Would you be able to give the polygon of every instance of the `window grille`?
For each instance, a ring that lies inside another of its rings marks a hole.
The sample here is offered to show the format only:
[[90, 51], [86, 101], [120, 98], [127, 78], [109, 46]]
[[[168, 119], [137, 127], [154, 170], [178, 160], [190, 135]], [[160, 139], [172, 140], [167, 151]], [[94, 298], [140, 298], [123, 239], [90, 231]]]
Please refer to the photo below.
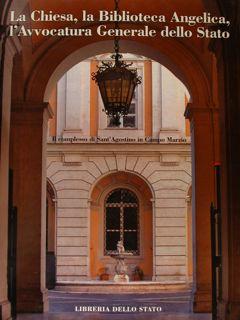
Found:
[[130, 252], [135, 255], [139, 255], [139, 202], [137, 196], [131, 191], [127, 189], [114, 189], [107, 197], [105, 203], [105, 255], [109, 255], [112, 253], [116, 252], [117, 247], [117, 243], [120, 239], [123, 243], [126, 252]]

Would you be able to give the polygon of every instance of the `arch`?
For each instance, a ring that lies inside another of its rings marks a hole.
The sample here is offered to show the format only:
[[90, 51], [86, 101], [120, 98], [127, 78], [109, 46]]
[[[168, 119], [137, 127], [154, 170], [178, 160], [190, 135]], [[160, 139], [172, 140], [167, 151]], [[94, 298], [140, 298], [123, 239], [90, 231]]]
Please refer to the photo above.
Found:
[[[51, 92], [53, 88], [56, 83], [61, 77], [64, 74], [75, 65], [80, 62], [88, 58], [92, 57], [96, 55], [103, 54], [113, 51], [113, 45], [112, 41], [107, 40], [107, 41], [96, 42], [88, 45], [75, 51], [65, 58], [56, 68], [51, 75], [48, 81], [44, 95], [44, 101], [48, 103]], [[141, 55], [156, 61], [160, 63], [170, 70], [180, 81], [182, 81], [191, 94], [191, 87], [188, 83], [188, 80], [185, 74], [179, 69], [177, 65], [173, 65], [170, 59], [166, 55], [155, 49], [147, 44], [143, 44], [139, 42], [135, 42], [127, 40], [121, 40], [121, 53], [129, 53]]]
[[48, 177], [47, 179], [47, 191], [51, 197], [52, 199], [56, 200], [57, 198], [57, 193], [53, 183], [52, 182]]
[[187, 191], [187, 198], [188, 196], [191, 200], [192, 198], [192, 185], [190, 185]]
[[107, 268], [111, 271], [109, 273], [113, 277], [114, 263], [110, 257], [104, 253], [104, 240], [105, 231], [104, 224], [105, 202], [110, 192], [111, 192], [117, 189], [127, 189], [134, 193], [138, 199], [139, 203], [139, 219], [140, 249], [138, 254], [133, 256], [129, 260], [129, 264], [133, 268], [139, 265], [144, 272], [146, 279], [151, 280], [153, 273], [153, 244], [152, 206], [151, 199], [152, 195], [151, 191], [145, 181], [136, 175], [129, 172], [119, 172], [111, 173], [100, 179], [94, 186], [91, 192], [91, 200], [90, 233], [90, 273], [92, 278], [101, 278], [101, 272]]
[[119, 170], [115, 171], [109, 171], [95, 180], [91, 187], [90, 191], [89, 192], [91, 201], [93, 201], [98, 205], [100, 195], [101, 197], [101, 192], [99, 189], [98, 185], [103, 183], [104, 185], [109, 183], [110, 184], [114, 182], [115, 182], [115, 177], [119, 177], [121, 175], [120, 181], [121, 180], [125, 181], [131, 182], [131, 178], [136, 180], [137, 182], [138, 180], [139, 186], [143, 181], [144, 183], [142, 187], [142, 188], [146, 188], [147, 191], [148, 189], [151, 195], [150, 198], [153, 200], [155, 197], [154, 191], [152, 186], [146, 179], [146, 178], [136, 172], [132, 171], [122, 171]]
[[[211, 87], [209, 83], [207, 71], [204, 68], [197, 54], [190, 50], [182, 42], [169, 40], [167, 41], [160, 40], [150, 44], [146, 39], [141, 41], [125, 40], [121, 40], [121, 51], [126, 52], [143, 55], [148, 57], [162, 64], [177, 76], [185, 85], [191, 94], [192, 99], [195, 105], [208, 106], [211, 101]], [[69, 42], [69, 39], [62, 39], [50, 47], [38, 57], [29, 73], [28, 79], [25, 85], [25, 100], [34, 101], [46, 101], [48, 102], [52, 88], [66, 71], [77, 63], [95, 55], [112, 51], [113, 44], [110, 40], [105, 41], [91, 42], [86, 40], [81, 45], [75, 41]], [[43, 67], [47, 72], [42, 73]]]

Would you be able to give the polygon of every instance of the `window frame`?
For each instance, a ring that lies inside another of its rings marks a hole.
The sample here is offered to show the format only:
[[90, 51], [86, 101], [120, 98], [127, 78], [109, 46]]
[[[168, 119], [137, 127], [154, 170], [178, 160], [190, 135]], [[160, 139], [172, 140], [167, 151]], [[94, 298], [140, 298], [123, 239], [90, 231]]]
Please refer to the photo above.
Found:
[[[124, 210], [122, 209], [127, 208], [134, 207], [138, 210], [136, 210], [137, 214], [137, 227], [136, 231], [132, 230], [131, 232], [136, 232], [137, 234], [137, 249], [135, 250], [128, 250], [125, 248], [126, 253], [127, 252], [131, 252], [134, 256], [140, 256], [140, 202], [138, 197], [136, 193], [128, 188], [124, 187], [119, 187], [110, 191], [106, 196], [104, 202], [104, 256], [108, 256], [112, 254], [117, 252], [117, 248], [114, 250], [107, 250], [107, 225], [106, 227], [107, 219], [107, 207], [116, 207], [120, 208], [120, 231], [119, 229], [120, 236], [120, 240], [124, 241], [124, 233], [125, 231], [129, 231], [131, 229], [125, 229], [124, 226]], [[122, 190], [126, 191], [131, 194], [136, 198], [136, 203], [129, 203], [120, 201], [120, 202], [113, 203], [108, 205], [107, 202], [109, 198], [114, 192], [118, 191], [119, 190], [123, 191]]]

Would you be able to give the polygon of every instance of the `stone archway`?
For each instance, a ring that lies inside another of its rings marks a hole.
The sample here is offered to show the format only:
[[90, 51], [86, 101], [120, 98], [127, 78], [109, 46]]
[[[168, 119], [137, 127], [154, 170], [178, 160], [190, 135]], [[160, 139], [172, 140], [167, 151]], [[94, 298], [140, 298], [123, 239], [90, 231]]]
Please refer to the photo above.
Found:
[[[195, 201], [195, 215], [201, 215], [203, 219], [203, 211], [208, 225], [207, 216], [208, 216], [209, 204], [212, 198], [214, 189], [214, 182], [212, 169], [213, 155], [213, 132], [208, 129], [212, 127], [212, 108], [209, 108], [209, 92], [207, 79], [204, 75], [203, 71], [199, 65], [192, 73], [186, 71], [182, 74], [188, 75], [188, 85], [192, 94], [193, 104], [189, 105], [189, 113], [193, 122], [195, 150], [200, 152], [194, 159], [194, 163], [201, 167], [200, 171], [198, 166], [195, 172], [200, 175], [195, 180], [201, 184], [197, 187], [201, 192], [196, 194]], [[51, 73], [55, 70], [49, 66], [49, 72], [48, 77], [53, 77], [49, 80], [44, 72], [40, 79], [35, 78], [36, 73], [40, 72], [40, 68], [46, 63], [46, 67], [52, 59], [51, 56], [53, 53], [50, 49], [49, 56], [49, 62], [45, 54], [42, 60], [37, 63], [36, 67], [28, 79], [25, 88], [25, 98], [29, 99], [31, 102], [23, 101], [14, 105], [13, 114], [13, 119], [16, 118], [16, 124], [23, 120], [24, 128], [26, 128], [26, 118], [30, 119], [34, 115], [36, 121], [42, 122], [46, 120], [46, 103], [32, 102], [41, 99], [47, 99], [50, 91], [49, 89], [62, 73], [65, 72], [68, 63], [72, 63], [72, 56], [66, 64], [61, 65], [55, 74]], [[204, 256], [204, 259], [198, 259], [197, 272], [196, 310], [201, 311], [205, 311], [210, 310], [210, 296], [211, 284], [210, 273], [205, 271], [210, 269], [210, 230], [207, 228], [207, 237], [202, 237], [201, 226], [200, 223], [197, 235], [199, 236], [198, 245], [198, 254]], [[203, 176], [201, 172], [210, 172], [207, 182], [198, 178]], [[203, 149], [207, 150], [208, 157], [201, 158], [202, 154], [199, 150]], [[208, 246], [208, 250], [203, 250], [202, 241]], [[153, 50], [156, 56], [158, 52], [160, 61], [162, 59], [158, 50]], [[206, 184], [211, 187], [211, 190], [205, 188], [202, 184]], [[38, 139], [42, 139], [42, 132], [39, 131]], [[205, 106], [202, 108], [197, 104], [201, 102]], [[202, 140], [201, 137], [207, 134], [207, 139]], [[137, 52], [141, 54], [141, 44]], [[39, 163], [38, 171], [43, 165]], [[13, 130], [20, 127], [14, 125]], [[202, 190], [207, 192], [202, 196]], [[201, 85], [197, 85], [197, 79]], [[172, 69], [175, 64], [172, 62]], [[39, 126], [39, 130], [44, 129]], [[39, 85], [36, 92], [37, 84]], [[89, 47], [84, 48], [89, 50]], [[195, 61], [194, 57], [191, 58]], [[25, 134], [23, 131], [21, 134]]]
[[104, 202], [110, 191], [120, 188], [126, 188], [133, 191], [137, 196], [139, 200], [139, 237], [140, 245], [138, 255], [128, 260], [128, 265], [131, 266], [133, 271], [134, 267], [139, 266], [144, 274], [144, 280], [152, 280], [153, 270], [153, 231], [152, 202], [152, 193], [146, 182], [138, 176], [132, 173], [118, 171], [120, 172], [111, 173], [99, 180], [94, 186], [91, 193], [91, 204], [90, 213], [91, 217], [90, 221], [90, 233], [91, 237], [90, 242], [90, 276], [94, 279], [99, 279], [104, 269], [108, 268], [109, 275], [112, 277], [114, 272], [113, 268], [114, 264], [113, 259], [104, 254]]
[[[112, 41], [94, 41], [94, 39], [85, 42], [81, 44], [75, 41], [69, 43], [70, 39], [64, 39], [54, 44], [51, 49], [41, 55], [41, 59], [37, 59], [34, 66], [26, 80], [24, 90], [24, 99], [31, 101], [44, 101], [48, 100], [51, 90], [56, 82], [65, 72], [75, 64], [87, 58], [95, 55], [112, 51]], [[211, 90], [209, 86], [209, 75], [207, 75], [198, 61], [196, 56], [189, 51], [185, 46], [177, 42], [167, 43], [161, 41], [154, 43], [154, 46], [146, 41], [135, 39], [135, 41], [123, 40], [121, 43], [121, 51], [128, 52], [146, 56], [160, 63], [165, 66], [177, 76], [185, 85], [191, 94], [191, 98], [195, 107], [199, 106], [210, 107], [212, 98], [211, 95]], [[44, 65], [48, 66], [48, 72], [41, 75], [41, 79], [38, 76]]]

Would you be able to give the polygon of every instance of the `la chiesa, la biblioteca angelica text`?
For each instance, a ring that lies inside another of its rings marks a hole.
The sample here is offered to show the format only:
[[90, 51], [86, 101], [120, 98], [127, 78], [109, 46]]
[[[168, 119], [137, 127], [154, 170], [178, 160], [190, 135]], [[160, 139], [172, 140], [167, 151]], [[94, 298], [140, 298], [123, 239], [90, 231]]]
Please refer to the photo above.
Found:
[[[197, 38], [230, 38], [230, 33], [222, 28], [214, 30], [207, 27], [214, 25], [229, 27], [230, 23], [225, 17], [212, 16], [209, 12], [204, 12], [199, 16], [191, 16], [179, 15], [174, 11], [169, 19], [164, 15], [151, 15], [140, 13], [132, 14], [128, 11], [123, 11], [119, 12], [115, 11], [100, 10], [97, 16], [84, 10], [80, 13], [79, 17], [69, 13], [58, 13], [51, 11], [35, 10], [30, 13], [30, 20], [36, 22], [67, 22], [72, 23], [73, 27], [49, 28], [29, 28], [23, 23], [28, 21], [29, 17], [24, 14], [18, 15], [12, 10], [10, 16], [11, 23], [9, 27], [9, 36], [30, 36], [34, 35], [39, 36], [85, 36], [89, 37], [95, 35], [92, 33], [96, 32], [98, 36], [102, 37], [106, 36], [143, 37], [156, 37], [159, 33], [161, 37], [191, 38], [195, 33]], [[142, 23], [141, 27], [132, 28], [111, 28], [106, 24], [115, 22], [133, 23]], [[95, 22], [100, 23], [95, 30], [85, 27], [78, 28], [78, 23], [92, 23]], [[155, 25], [156, 29], [151, 28]], [[198, 27], [193, 29], [194, 26]]]

